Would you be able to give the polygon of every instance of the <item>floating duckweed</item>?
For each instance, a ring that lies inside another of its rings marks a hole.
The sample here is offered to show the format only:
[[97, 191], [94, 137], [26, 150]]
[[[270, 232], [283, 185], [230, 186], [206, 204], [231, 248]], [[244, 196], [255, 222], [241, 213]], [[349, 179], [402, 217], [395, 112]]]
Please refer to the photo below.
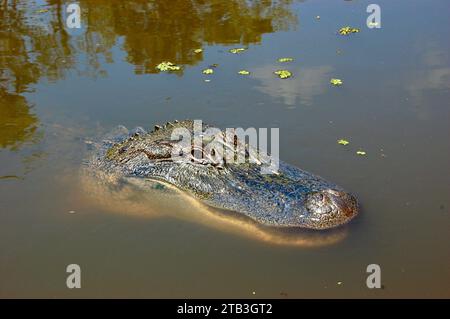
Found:
[[282, 63], [291, 62], [293, 61], [293, 58], [287, 57], [283, 57], [285, 58], [280, 58], [279, 57], [278, 62]]
[[233, 54], [237, 54], [241, 53], [247, 49], [245, 48], [232, 48], [234, 49], [230, 49], [229, 52]]
[[360, 32], [360, 29], [356, 28], [353, 28], [349, 26], [345, 26], [347, 27], [341, 27], [343, 28], [339, 29], [339, 34], [344, 35], [348, 35], [352, 33], [356, 33]]
[[214, 70], [210, 68], [206, 68], [208, 69], [205, 69], [201, 72], [204, 74], [213, 74], [214, 72]]
[[49, 11], [49, 9], [40, 9], [35, 12], [39, 14], [45, 13]]
[[174, 63], [166, 61], [164, 61], [157, 65], [156, 68], [157, 69], [163, 72], [172, 71], [178, 71], [182, 68], [179, 66], [174, 64]]
[[286, 70], [278, 70], [273, 73], [277, 75], [282, 79], [285, 79], [291, 77], [292, 75], [292, 73], [290, 71]]
[[196, 54], [203, 52], [203, 49], [199, 48], [197, 49], [196, 50], [195, 48], [194, 53], [198, 53]]
[[339, 139], [337, 142], [338, 144], [343, 145], [348, 145], [349, 143], [349, 141], [344, 139]]
[[357, 155], [361, 155], [362, 156], [366, 155], [366, 153], [367, 152], [363, 151], [360, 150], [356, 152]]
[[344, 82], [340, 79], [334, 78], [333, 77], [330, 81], [331, 84], [335, 86], [341, 86], [343, 83]]
[[251, 73], [249, 71], [245, 70], [242, 70], [238, 71], [238, 74], [243, 75], [248, 75]]

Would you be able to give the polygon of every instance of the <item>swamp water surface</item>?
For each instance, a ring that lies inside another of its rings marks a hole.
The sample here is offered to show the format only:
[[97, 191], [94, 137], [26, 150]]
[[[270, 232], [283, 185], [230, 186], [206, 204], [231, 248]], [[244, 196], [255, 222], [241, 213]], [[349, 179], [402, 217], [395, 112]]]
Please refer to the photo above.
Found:
[[[315, 297], [450, 297], [449, 135], [450, 111], [449, 3], [443, 0], [423, 1], [377, 1], [382, 11], [381, 29], [366, 27], [368, 1], [169, 1], [81, 1], [81, 30], [66, 29], [66, 1], [42, 1], [0, 1], [0, 297]], [[217, 127], [279, 127], [281, 160], [315, 173], [355, 193], [361, 204], [361, 214], [347, 226], [325, 233], [280, 234], [259, 230], [254, 225], [212, 213], [175, 190], [137, 192], [132, 189], [122, 198], [107, 195], [78, 174], [88, 154], [89, 144], [121, 123], [129, 128], [140, 126], [147, 128], [173, 119], [200, 119]], [[70, 290], [66, 288], [66, 265], [78, 263], [82, 270], [82, 288]], [[373, 263], [381, 265], [383, 289], [366, 288], [366, 266]], [[166, 60], [182, 67], [180, 72], [159, 72], [155, 66]], [[361, 32], [342, 37], [336, 31], [346, 25], [359, 28]], [[292, 78], [281, 79], [272, 73], [282, 68], [292, 72]], [[330, 85], [330, 78], [342, 78], [343, 86]], [[234, 55], [229, 49], [246, 47], [246, 51]], [[216, 63], [213, 75], [201, 72]], [[277, 62], [282, 57], [293, 57], [293, 62]], [[349, 140], [348, 146], [336, 143], [339, 139]], [[237, 74], [241, 70], [249, 70], [249, 75]]]

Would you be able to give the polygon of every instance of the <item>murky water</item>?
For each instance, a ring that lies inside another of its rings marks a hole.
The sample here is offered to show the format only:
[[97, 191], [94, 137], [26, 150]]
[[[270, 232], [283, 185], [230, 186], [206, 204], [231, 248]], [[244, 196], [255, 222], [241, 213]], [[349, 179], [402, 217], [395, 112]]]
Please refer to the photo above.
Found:
[[[377, 1], [381, 8], [381, 29], [369, 29], [366, 24], [368, 1], [169, 1], [79, 1], [82, 13], [81, 30], [66, 29], [66, 1], [10, 1], [0, 2], [0, 297], [390, 297], [450, 297], [449, 134], [450, 107], [449, 5], [448, 1]], [[268, 232], [236, 219], [212, 213], [175, 190], [143, 193], [130, 189], [119, 196], [112, 196], [80, 177], [79, 169], [87, 155], [86, 141], [94, 140], [118, 125], [151, 127], [157, 123], [186, 118], [201, 119], [218, 127], [280, 127], [280, 151], [282, 160], [321, 175], [355, 193], [363, 206], [359, 217], [336, 232], [281, 235]], [[66, 286], [66, 265], [76, 263], [82, 267], [82, 289], [69, 290]], [[366, 265], [374, 263], [381, 265], [383, 289], [366, 288]], [[156, 71], [155, 66], [165, 60], [182, 66], [182, 71], [170, 74]], [[335, 34], [340, 27], [348, 25], [360, 28], [361, 32], [347, 36]], [[271, 72], [288, 68], [294, 77], [282, 81]], [[201, 70], [218, 63], [213, 75], [204, 75]], [[344, 80], [341, 87], [330, 86], [331, 77]], [[242, 54], [230, 54], [229, 48], [248, 47]], [[285, 64], [276, 62], [280, 57], [292, 57], [295, 61]], [[351, 142], [347, 147], [336, 143], [341, 137]], [[237, 74], [242, 68], [251, 72], [247, 77]], [[365, 157], [355, 154], [359, 149], [366, 152]]]

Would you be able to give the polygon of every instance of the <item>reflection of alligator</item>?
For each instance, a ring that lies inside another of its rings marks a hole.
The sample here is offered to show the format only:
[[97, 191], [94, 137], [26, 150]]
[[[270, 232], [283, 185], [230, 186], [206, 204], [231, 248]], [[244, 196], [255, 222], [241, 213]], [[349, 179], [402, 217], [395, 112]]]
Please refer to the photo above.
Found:
[[241, 213], [261, 224], [269, 226], [300, 227], [315, 229], [331, 228], [346, 223], [356, 215], [358, 207], [356, 199], [337, 186], [326, 181], [319, 177], [282, 162], [279, 163], [278, 174], [262, 174], [260, 165], [247, 160], [243, 163], [225, 163], [214, 165], [207, 161], [178, 159], [172, 156], [173, 147], [179, 142], [171, 139], [173, 128], [185, 128], [193, 132], [193, 121], [187, 120], [179, 122], [168, 123], [162, 127], [157, 126], [153, 132], [147, 133], [140, 127], [130, 132], [123, 126], [102, 141], [95, 154], [89, 162], [89, 169], [115, 175], [124, 179], [137, 177], [169, 183], [186, 192], [210, 206]]

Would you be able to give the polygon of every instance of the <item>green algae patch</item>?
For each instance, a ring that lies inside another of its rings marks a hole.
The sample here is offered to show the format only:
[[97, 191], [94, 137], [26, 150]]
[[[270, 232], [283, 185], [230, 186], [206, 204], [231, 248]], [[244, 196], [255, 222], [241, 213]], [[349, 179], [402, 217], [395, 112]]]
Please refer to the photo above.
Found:
[[215, 73], [213, 72], [215, 71], [211, 68], [207, 68], [208, 69], [204, 69], [202, 72], [202, 73], [207, 75]]
[[366, 152], [361, 150], [358, 150], [356, 153], [357, 155], [364, 156], [366, 155]]
[[283, 63], [292, 62], [294, 59], [290, 57], [282, 57], [284, 58], [279, 58], [277, 61], [281, 63]]
[[350, 142], [347, 140], [343, 139], [339, 139], [337, 142], [338, 144], [343, 145], [344, 145], [344, 146], [349, 144]]
[[251, 73], [249, 71], [245, 70], [242, 70], [238, 71], [238, 74], [243, 75], [248, 75]]
[[248, 49], [245, 48], [233, 48], [228, 51], [233, 54], [238, 54], [243, 52]]
[[360, 29], [351, 27], [349, 26], [347, 26], [340, 28], [339, 31], [338, 31], [340, 35], [349, 35], [353, 33], [359, 33], [360, 31]]
[[181, 70], [181, 67], [173, 63], [168, 61], [164, 61], [157, 65], [156, 68], [157, 69], [162, 72], [177, 71]]
[[344, 82], [340, 79], [336, 78], [332, 78], [330, 81], [330, 83], [334, 86], [341, 86], [343, 83]]
[[290, 71], [286, 70], [278, 70], [273, 73], [276, 74], [279, 78], [284, 79], [290, 78], [292, 75], [292, 73]]

